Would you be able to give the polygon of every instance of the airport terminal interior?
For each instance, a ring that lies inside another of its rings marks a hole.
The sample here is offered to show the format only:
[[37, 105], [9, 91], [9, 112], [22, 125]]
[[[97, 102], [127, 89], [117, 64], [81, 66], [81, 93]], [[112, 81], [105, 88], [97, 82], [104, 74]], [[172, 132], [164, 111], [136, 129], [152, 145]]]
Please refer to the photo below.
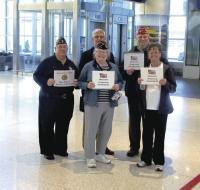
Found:
[[[1, 0], [0, 15], [0, 122], [0, 190], [125, 190], [181, 190], [200, 189], [200, 50], [200, 0], [147, 0], [135, 1], [111, 0]], [[79, 100], [81, 93], [79, 89], [74, 91], [75, 99], [75, 105], [68, 135], [68, 157], [55, 156], [55, 160], [47, 160], [40, 153], [38, 138], [38, 104], [39, 86], [33, 81], [33, 73], [43, 59], [53, 54], [57, 38], [61, 36], [65, 37], [69, 47], [67, 55], [78, 67], [81, 53], [92, 47], [92, 31], [96, 28], [101, 28], [105, 30], [107, 41], [117, 64], [123, 60], [124, 56], [136, 43], [136, 31], [140, 26], [147, 27], [152, 42], [158, 42], [162, 44], [163, 54], [175, 70], [177, 83], [177, 91], [171, 95], [174, 111], [168, 118], [165, 142], [165, 163], [163, 172], [155, 172], [153, 166], [139, 168], [135, 165], [140, 159], [142, 148], [142, 141], [139, 155], [132, 158], [125, 156], [129, 148], [128, 123], [129, 117], [127, 99], [123, 91], [117, 108], [115, 108], [112, 132], [108, 147], [115, 152], [114, 156], [108, 156], [112, 163], [108, 165], [97, 163], [97, 168], [87, 168], [82, 145], [83, 119], [83, 113], [79, 111]]]

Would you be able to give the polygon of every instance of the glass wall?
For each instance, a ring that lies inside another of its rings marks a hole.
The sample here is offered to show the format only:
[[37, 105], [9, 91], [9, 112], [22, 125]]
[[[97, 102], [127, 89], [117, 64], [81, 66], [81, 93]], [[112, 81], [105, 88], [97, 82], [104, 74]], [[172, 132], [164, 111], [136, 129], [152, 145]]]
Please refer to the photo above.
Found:
[[2, 2], [1, 0], [0, 18], [0, 23], [1, 27], [0, 34], [0, 51], [7, 52], [12, 52], [13, 50], [13, 1], [11, 0], [5, 1], [7, 0], [3, 0]]
[[132, 48], [133, 42], [133, 31], [132, 33], [133, 25], [133, 19], [134, 18], [130, 17], [128, 19], [128, 24], [127, 39], [127, 50], [130, 50]]
[[185, 53], [184, 51], [185, 47], [185, 41], [186, 21], [186, 16], [187, 4], [187, 0], [171, 0], [170, 3], [170, 8], [169, 27], [168, 47], [168, 59], [171, 61], [179, 61], [183, 62]]
[[73, 2], [73, 0], [49, 0], [49, 2]]
[[0, 51], [5, 51], [6, 49], [6, 41], [5, 43], [6, 37], [5, 38], [6, 31], [6, 24], [5, 26], [6, 20], [6, 13], [5, 9], [6, 5], [5, 6], [5, 1], [3, 1], [1, 5], [0, 18], [0, 23], [1, 27], [0, 34]]
[[200, 7], [197, 6], [197, 1], [195, 0], [191, 0], [189, 1], [188, 12], [188, 23], [187, 38], [187, 42], [186, 61], [186, 65], [189, 66], [200, 66]]
[[45, 2], [45, 0], [19, 0], [19, 3], [41, 3]]
[[11, 52], [13, 52], [13, 2], [14, 1], [11, 0], [7, 1], [7, 8], [6, 6], [7, 14], [7, 19], [6, 34], [6, 51]]
[[[127, 33], [127, 49], [132, 48], [132, 32], [135, 31], [137, 26], [144, 25], [148, 26], [150, 31], [152, 32], [152, 39], [156, 39], [163, 43], [166, 48], [167, 55], [170, 61], [183, 62], [185, 55], [184, 49], [185, 47], [185, 35], [187, 19], [187, 0], [168, 0], [164, 2], [163, 9], [159, 9], [155, 6], [151, 7], [145, 7], [143, 3], [134, 3], [140, 5], [140, 7], [135, 6], [136, 17], [134, 18], [135, 28], [132, 27], [132, 18], [128, 16], [128, 24], [126, 29]], [[42, 27], [42, 17], [41, 8], [44, 4], [41, 5], [38, 11], [19, 11], [19, 33], [20, 59], [22, 59], [22, 67], [27, 68], [24, 63], [35, 63], [27, 70], [33, 70], [38, 63], [41, 55]], [[48, 37], [50, 40], [47, 39], [49, 47], [49, 56], [54, 52], [55, 42], [59, 36], [64, 36], [66, 39], [69, 46], [69, 50], [68, 54], [70, 58], [72, 57], [73, 43], [72, 39], [73, 21], [73, 13], [62, 10], [50, 11], [46, 10], [49, 15], [48, 22], [49, 26]], [[13, 0], [1, 0], [0, 13], [0, 22], [1, 26], [0, 35], [0, 52], [13, 52]], [[81, 18], [80, 47], [80, 52], [85, 51], [86, 47], [88, 47], [87, 34], [87, 17]], [[113, 0], [112, 5], [117, 6], [121, 8], [132, 9], [133, 3], [121, 0]], [[189, 16], [189, 25], [192, 23], [196, 23], [199, 18], [199, 11], [194, 9]], [[192, 47], [196, 47], [195, 39], [192, 34], [199, 35], [196, 31], [200, 31], [195, 29], [194, 28], [193, 33], [189, 34], [188, 42], [188, 46]], [[46, 0], [19, 0], [19, 3], [45, 3]], [[104, 0], [81, 0], [84, 2], [102, 3]], [[71, 0], [48, 0], [50, 2], [74, 2]], [[161, 13], [157, 10], [164, 10], [169, 5], [165, 2], [170, 2], [168, 12]], [[193, 5], [197, 0], [190, 0], [189, 5], [193, 1]], [[193, 62], [187, 64], [200, 64], [193, 61]], [[23, 10], [28, 6], [21, 6]], [[156, 0], [156, 2], [160, 2], [163, 0]], [[191, 51], [191, 57], [194, 57]], [[189, 40], [190, 37], [193, 40]], [[25, 59], [21, 57], [26, 57]]]
[[72, 33], [73, 27], [72, 14], [71, 12], [67, 12], [62, 10], [60, 11], [55, 11], [51, 10], [53, 11], [49, 11], [49, 27], [50, 35], [49, 33], [50, 41], [50, 50], [49, 54], [52, 55], [54, 51], [54, 48], [56, 44], [56, 39], [57, 41], [58, 37], [63, 36], [66, 40], [69, 48], [68, 51], [68, 55], [70, 59], [72, 56], [72, 47], [73, 43], [72, 38]]
[[19, 18], [19, 41], [20, 49], [19, 47], [20, 55], [20, 70], [24, 70], [26, 72], [30, 72], [34, 71], [38, 64], [39, 64], [41, 55], [41, 28], [42, 14], [39, 12], [32, 12], [20, 11]]
[[13, 54], [12, 56], [13, 48], [13, 1], [11, 0], [3, 0], [1, 1], [0, 12], [0, 27], [1, 25], [0, 34], [0, 71], [11, 70], [13, 67], [12, 61], [13, 59]]

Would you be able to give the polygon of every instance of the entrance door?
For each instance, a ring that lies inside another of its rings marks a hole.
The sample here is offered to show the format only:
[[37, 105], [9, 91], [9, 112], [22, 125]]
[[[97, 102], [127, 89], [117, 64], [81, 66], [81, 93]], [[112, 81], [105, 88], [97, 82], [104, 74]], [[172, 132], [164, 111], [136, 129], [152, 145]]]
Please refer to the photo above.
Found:
[[124, 52], [128, 51], [127, 50], [127, 25], [125, 24], [113, 24], [112, 42], [112, 51], [114, 55], [116, 63], [118, 64], [122, 62], [123, 60]]
[[48, 54], [52, 55], [54, 51], [55, 45], [55, 43], [58, 37], [62, 36], [65, 37], [66, 40], [68, 45], [68, 53], [67, 53], [69, 58], [72, 58], [72, 45], [73, 43], [72, 38], [72, 34], [73, 24], [72, 17], [71, 13], [63, 11], [53, 10], [51, 11], [49, 11], [49, 25], [50, 31], [49, 29], [50, 41], [50, 53]]

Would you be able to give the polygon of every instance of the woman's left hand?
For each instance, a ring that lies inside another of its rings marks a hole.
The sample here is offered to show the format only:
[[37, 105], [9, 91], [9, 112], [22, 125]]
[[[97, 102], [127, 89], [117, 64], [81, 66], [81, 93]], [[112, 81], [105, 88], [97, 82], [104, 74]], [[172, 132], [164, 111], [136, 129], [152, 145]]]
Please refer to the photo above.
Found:
[[114, 91], [119, 91], [119, 84], [114, 84], [112, 88]]
[[163, 80], [162, 78], [159, 82], [159, 84], [162, 86], [166, 85], [167, 81], [164, 77]]

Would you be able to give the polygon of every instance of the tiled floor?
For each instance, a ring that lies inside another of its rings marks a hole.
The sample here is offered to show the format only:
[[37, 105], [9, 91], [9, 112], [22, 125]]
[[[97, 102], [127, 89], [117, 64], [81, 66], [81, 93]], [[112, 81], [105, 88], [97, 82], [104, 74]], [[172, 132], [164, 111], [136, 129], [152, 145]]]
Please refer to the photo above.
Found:
[[[0, 77], [0, 190], [98, 190], [177, 190], [193, 178], [200, 173], [200, 99], [192, 99], [172, 96], [175, 112], [169, 115], [166, 137], [166, 144], [165, 148], [166, 162], [164, 173], [157, 173], [150, 167], [140, 169], [135, 166], [140, 157], [128, 158], [125, 156], [129, 146], [128, 133], [128, 116], [127, 105], [124, 97], [122, 98], [120, 106], [115, 111], [115, 115], [113, 125], [113, 132], [108, 146], [115, 151], [115, 157], [110, 157], [112, 164], [110, 165], [97, 164], [97, 169], [88, 169], [85, 163], [83, 151], [81, 143], [82, 133], [82, 113], [78, 111], [79, 95], [80, 91], [76, 91], [75, 107], [74, 116], [71, 123], [69, 133], [69, 157], [64, 159], [57, 156], [54, 161], [45, 160], [39, 153], [38, 140], [37, 115], [38, 99], [38, 87], [33, 81], [31, 76], [16, 76], [9, 73], [0, 72]], [[198, 185], [193, 189], [200, 189], [200, 185]]]

